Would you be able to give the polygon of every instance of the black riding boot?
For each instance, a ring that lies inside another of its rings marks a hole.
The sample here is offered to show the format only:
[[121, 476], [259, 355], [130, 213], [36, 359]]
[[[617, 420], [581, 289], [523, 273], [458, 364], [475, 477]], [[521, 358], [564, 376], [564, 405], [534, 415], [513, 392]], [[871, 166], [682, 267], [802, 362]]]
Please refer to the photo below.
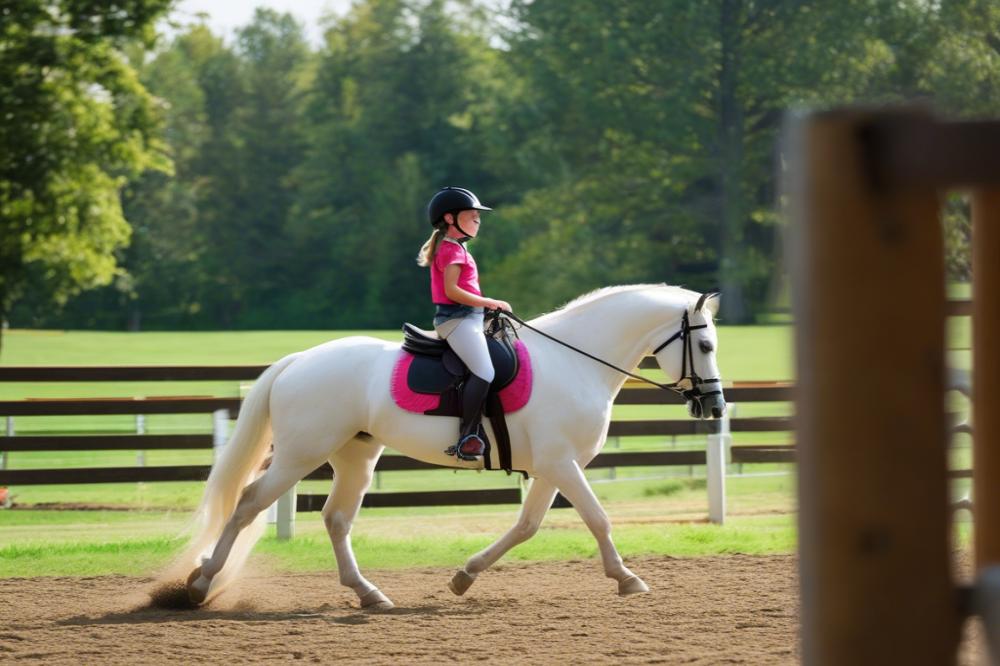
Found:
[[449, 448], [445, 453], [454, 454], [461, 460], [475, 460], [485, 453], [485, 443], [479, 434], [483, 408], [490, 385], [490, 383], [475, 375], [470, 374], [463, 389], [463, 415], [460, 422], [460, 435], [457, 444]]

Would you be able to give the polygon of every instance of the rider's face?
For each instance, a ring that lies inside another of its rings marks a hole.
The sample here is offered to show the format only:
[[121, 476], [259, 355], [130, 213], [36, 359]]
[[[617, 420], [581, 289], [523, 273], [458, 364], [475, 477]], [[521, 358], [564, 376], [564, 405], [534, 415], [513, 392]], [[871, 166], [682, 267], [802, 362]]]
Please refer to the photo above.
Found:
[[453, 217], [448, 216], [451, 231], [457, 235], [467, 235], [474, 238], [478, 235], [481, 220], [479, 210], [461, 210], [458, 215], [458, 220], [459, 230], [451, 221]]

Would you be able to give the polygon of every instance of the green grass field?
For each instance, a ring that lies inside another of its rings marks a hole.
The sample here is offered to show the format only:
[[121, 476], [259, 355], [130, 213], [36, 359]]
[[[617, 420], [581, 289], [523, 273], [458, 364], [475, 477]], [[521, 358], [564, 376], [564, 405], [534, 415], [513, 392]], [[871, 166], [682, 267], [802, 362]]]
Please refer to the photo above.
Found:
[[[180, 547], [190, 512], [200, 498], [201, 483], [34, 486], [10, 489], [18, 504], [72, 503], [129, 509], [84, 511], [32, 509], [0, 511], [0, 576], [146, 574], [164, 563]], [[613, 472], [620, 480], [610, 481], [611, 470], [588, 470], [592, 485], [612, 518], [622, 555], [664, 554], [673, 556], [789, 552], [794, 548], [794, 478], [788, 465], [733, 466], [727, 486], [729, 517], [725, 526], [704, 524], [708, 500], [699, 468], [619, 468]], [[2, 365], [265, 364], [293, 351], [358, 332], [294, 332], [122, 333], [6, 330]], [[354, 541], [360, 563], [364, 567], [452, 566], [491, 541], [515, 520], [517, 506], [364, 510], [354, 529]], [[792, 328], [784, 325], [720, 328], [719, 364], [726, 380], [770, 380], [792, 378]], [[236, 396], [246, 389], [235, 382], [0, 384], [0, 398], [181, 395]], [[318, 514], [308, 512], [297, 517], [296, 537], [288, 543], [266, 536], [254, 554], [281, 570], [329, 570], [335, 565]], [[508, 555], [510, 559], [537, 560], [596, 556], [595, 544], [574, 511], [552, 510], [540, 534]], [[503, 473], [438, 471], [379, 473], [374, 491], [517, 486], [518, 478]], [[14, 453], [7, 462], [11, 469], [135, 465], [137, 451]], [[133, 417], [17, 418], [18, 434], [50, 432], [132, 432], [135, 426]], [[148, 417], [146, 432], [209, 432], [209, 418], [202, 416]], [[623, 438], [614, 444], [625, 450], [704, 446], [703, 438], [646, 438]], [[147, 465], [209, 464], [210, 451], [150, 451], [146, 456]], [[681, 417], [682, 407], [624, 406], [615, 409], [615, 419]], [[956, 364], [967, 364], [967, 324], [956, 319], [952, 336]], [[737, 405], [741, 417], [789, 413], [787, 404]], [[788, 441], [788, 433], [740, 435], [736, 444]], [[299, 492], [326, 493], [327, 482], [300, 483]], [[400, 339], [396, 332], [360, 332], [392, 340]]]

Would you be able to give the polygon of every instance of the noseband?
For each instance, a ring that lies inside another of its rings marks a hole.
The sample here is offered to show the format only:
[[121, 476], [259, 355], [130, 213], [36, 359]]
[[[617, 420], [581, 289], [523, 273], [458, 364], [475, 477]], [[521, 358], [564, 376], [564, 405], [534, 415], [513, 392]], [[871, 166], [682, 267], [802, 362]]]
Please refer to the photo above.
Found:
[[[682, 395], [688, 400], [701, 399], [708, 396], [722, 394], [720, 378], [702, 379], [697, 373], [694, 368], [693, 352], [691, 331], [708, 327], [707, 324], [692, 326], [689, 321], [688, 314], [686, 310], [682, 316], [681, 329], [652, 351], [654, 355], [668, 346], [674, 341], [680, 339], [682, 343], [682, 367], [680, 379], [670, 384], [657, 384], [662, 388], [666, 388]], [[719, 387], [712, 391], [702, 391], [702, 386], [707, 384], [715, 384]], [[690, 375], [687, 371], [690, 364]]]

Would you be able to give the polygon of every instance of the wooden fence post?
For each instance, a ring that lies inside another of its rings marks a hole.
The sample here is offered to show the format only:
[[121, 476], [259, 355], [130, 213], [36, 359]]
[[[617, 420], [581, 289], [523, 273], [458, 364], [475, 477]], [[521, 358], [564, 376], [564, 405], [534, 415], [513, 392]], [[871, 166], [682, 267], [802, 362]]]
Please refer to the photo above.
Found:
[[914, 664], [954, 664], [958, 635], [958, 621], [949, 563], [950, 520], [947, 489], [944, 348], [945, 297], [942, 241], [938, 197], [932, 188], [902, 190], [878, 179], [874, 168], [882, 137], [875, 119], [891, 124], [914, 115], [873, 114], [854, 110], [808, 115], [791, 125], [788, 191], [792, 202], [791, 256], [796, 320], [798, 485], [803, 657], [804, 664]]
[[972, 201], [973, 225], [973, 369], [972, 375], [973, 431], [973, 487], [975, 556], [977, 569], [1000, 564], [1000, 411], [997, 407], [1000, 402], [1000, 188], [974, 190]]

